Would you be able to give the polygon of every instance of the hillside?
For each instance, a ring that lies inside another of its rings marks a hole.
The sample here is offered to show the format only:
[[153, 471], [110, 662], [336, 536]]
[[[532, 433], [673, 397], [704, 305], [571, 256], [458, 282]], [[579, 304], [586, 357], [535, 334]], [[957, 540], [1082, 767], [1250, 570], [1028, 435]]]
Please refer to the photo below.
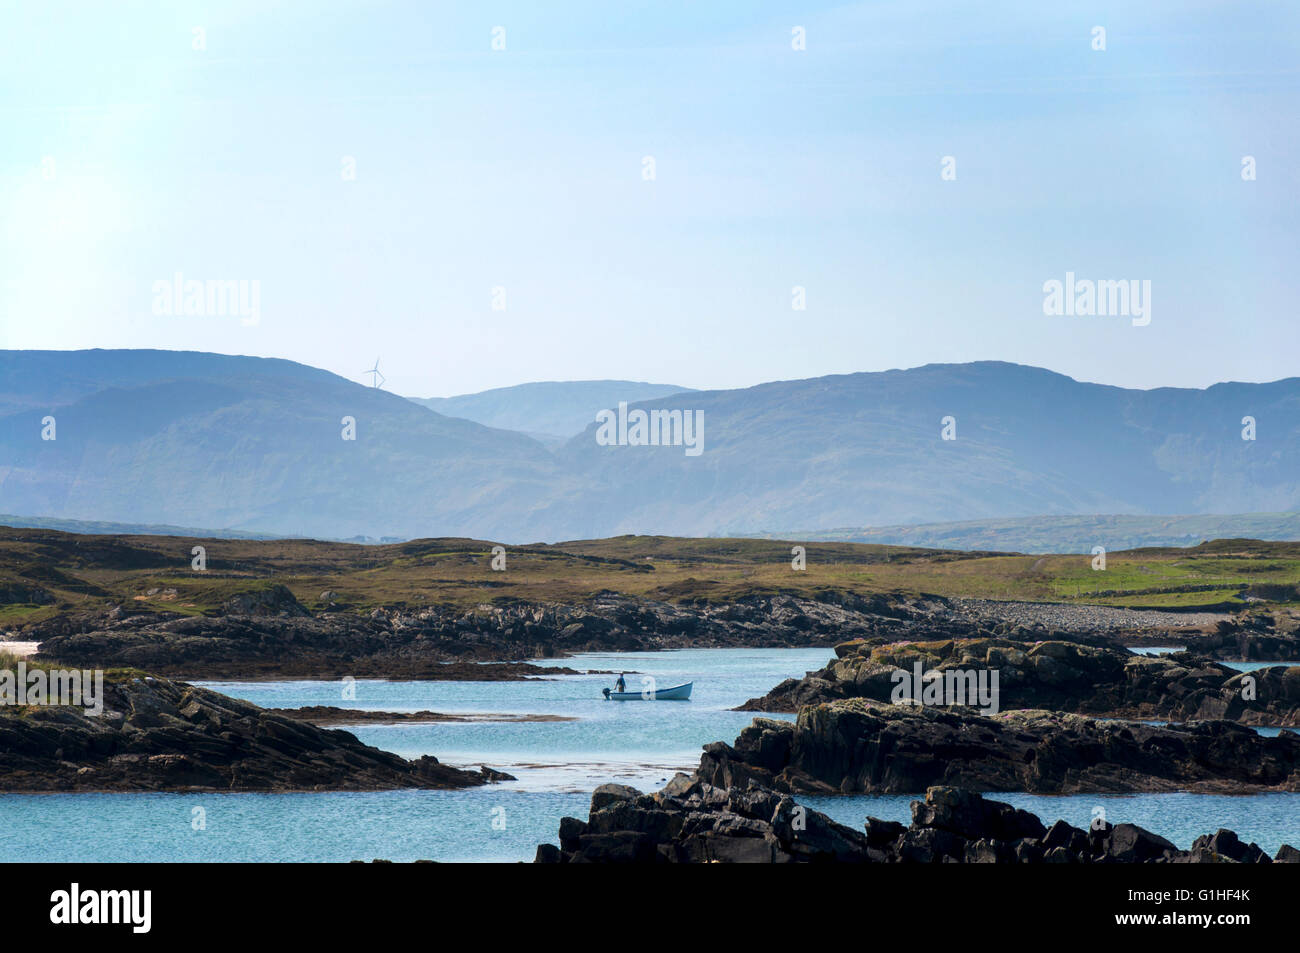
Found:
[[[1138, 391], [1078, 382], [1048, 371], [996, 361], [771, 383], [743, 390], [701, 392], [637, 406], [700, 408], [706, 422], [703, 454], [689, 458], [678, 448], [597, 446], [594, 427], [568, 443], [560, 456], [568, 470], [592, 474], [598, 489], [586, 497], [580, 536], [651, 530], [675, 535], [734, 534], [789, 526], [808, 532], [852, 525], [866, 526], [1091, 513], [1143, 514], [1270, 511], [1300, 508], [1300, 378], [1265, 384], [1221, 384], [1204, 390], [1170, 389]], [[1240, 421], [1248, 413], [1258, 420], [1259, 440], [1243, 441]], [[941, 440], [941, 420], [956, 419], [956, 440]]]
[[[428, 539], [374, 546], [306, 540], [228, 540], [158, 536], [81, 536], [49, 530], [0, 528], [0, 629], [42, 620], [66, 611], [106, 609], [113, 606], [198, 616], [266, 602], [273, 609], [290, 597], [307, 610], [365, 614], [382, 607], [584, 604], [609, 594], [676, 604], [723, 604], [775, 594], [818, 599], [830, 593], [864, 598], [898, 592], [948, 597], [1187, 609], [1236, 604], [1247, 590], [1281, 603], [1300, 599], [1300, 544], [1227, 539], [1188, 549], [1111, 552], [1105, 573], [1092, 571], [1090, 557], [957, 552], [847, 543], [808, 543], [805, 571], [792, 569], [790, 541], [742, 539], [690, 539], [636, 536], [507, 547], [505, 571], [491, 570], [492, 542], [467, 539]], [[194, 545], [206, 548], [207, 569], [200, 572], [190, 568]]]
[[[1300, 380], [1138, 391], [1078, 382], [1049, 371], [994, 361], [776, 382], [740, 390], [683, 392], [632, 404], [630, 411], [679, 410], [704, 421], [698, 456], [683, 446], [601, 445], [596, 423], [559, 446], [422, 407], [402, 397], [289, 361], [159, 351], [0, 352], [0, 511], [36, 518], [213, 528], [225, 532], [346, 539], [466, 536], [520, 542], [652, 533], [678, 536], [741, 535], [791, 528], [813, 536], [843, 528], [1105, 514], [1134, 516], [1285, 512], [1300, 509]], [[1040, 551], [1169, 542], [1166, 535], [1100, 523], [1091, 542], [1072, 529], [1022, 537]], [[1241, 420], [1247, 414], [1257, 419], [1258, 440], [1241, 440]], [[41, 440], [46, 415], [57, 419], [57, 440]], [[941, 439], [942, 420], [954, 417], [956, 440]], [[344, 417], [356, 420], [356, 440], [342, 440]], [[493, 399], [526, 404], [511, 390]]]
[[[9, 412], [0, 418], [0, 509], [26, 515], [137, 524], [166, 524], [324, 537], [407, 536], [419, 528], [507, 535], [530, 521], [529, 513], [567, 493], [570, 482], [541, 444], [525, 436], [430, 412], [401, 397], [288, 361], [165, 352], [101, 351], [97, 352], [6, 352], [0, 356]], [[42, 419], [48, 414], [57, 420], [56, 440], [42, 440]], [[345, 418], [355, 420], [355, 440], [344, 439]]]
[[547, 441], [561, 442], [583, 432], [601, 409], [617, 407], [620, 401], [634, 403], [691, 390], [678, 386], [614, 380], [529, 383], [447, 398], [410, 398], [415, 402], [447, 416], [463, 418], [492, 427], [523, 432]]
[[1248, 538], [1279, 541], [1300, 539], [1300, 512], [1246, 514], [1150, 516], [1128, 515], [1054, 516], [881, 527], [840, 528], [807, 532], [753, 534], [765, 538], [794, 538], [827, 541], [855, 542], [951, 549], [993, 549], [1026, 552], [1063, 552], [1088, 553], [1103, 540], [1109, 549], [1192, 546], [1207, 540], [1223, 538]]

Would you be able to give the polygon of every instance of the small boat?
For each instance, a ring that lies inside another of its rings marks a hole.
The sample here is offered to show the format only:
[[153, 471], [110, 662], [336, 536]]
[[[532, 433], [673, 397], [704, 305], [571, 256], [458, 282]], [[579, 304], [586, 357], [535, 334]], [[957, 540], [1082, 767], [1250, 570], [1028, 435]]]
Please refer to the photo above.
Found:
[[652, 691], [628, 691], [620, 692], [612, 691], [608, 688], [603, 689], [602, 693], [607, 700], [623, 701], [644, 700], [689, 700], [694, 682], [689, 682], [674, 687]]

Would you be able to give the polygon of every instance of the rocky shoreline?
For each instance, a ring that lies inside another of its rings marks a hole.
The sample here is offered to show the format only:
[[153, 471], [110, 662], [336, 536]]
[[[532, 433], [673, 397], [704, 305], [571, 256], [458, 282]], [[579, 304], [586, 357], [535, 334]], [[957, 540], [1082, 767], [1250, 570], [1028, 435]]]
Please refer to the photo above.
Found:
[[1251, 725], [1286, 727], [1300, 726], [1300, 667], [1281, 665], [1244, 673], [1188, 652], [1157, 656], [1137, 655], [1126, 650], [1055, 641], [1027, 644], [1000, 638], [886, 644], [857, 641], [836, 646], [837, 658], [821, 670], [783, 682], [765, 696], [748, 701], [737, 710], [768, 712], [798, 712], [802, 707], [853, 697], [889, 703], [902, 676], [912, 676], [917, 666], [937, 680], [969, 671], [998, 673], [998, 707], [1003, 710], [1033, 708], [1112, 718], [1170, 721], [1225, 719]]
[[[40, 641], [39, 659], [87, 667], [139, 667], [168, 676], [206, 679], [272, 677], [382, 677], [416, 679], [516, 679], [574, 673], [572, 669], [529, 664], [528, 659], [561, 657], [582, 652], [639, 651], [685, 648], [832, 646], [849, 634], [871, 632], [871, 599], [856, 608], [779, 596], [713, 606], [681, 606], [609, 595], [582, 606], [547, 604], [486, 605], [468, 613], [440, 606], [374, 611], [364, 616], [341, 612], [308, 613], [285, 591], [272, 591], [257, 606], [231, 605], [225, 615], [208, 617], [117, 608], [104, 612], [63, 615], [22, 629], [22, 639]], [[879, 599], [878, 610], [891, 611], [889, 600]]]
[[[580, 605], [540, 602], [481, 605], [469, 611], [440, 606], [378, 608], [366, 614], [334, 610], [310, 612], [282, 585], [228, 600], [218, 615], [189, 615], [121, 605], [105, 610], [65, 614], [25, 626], [14, 636], [41, 644], [39, 659], [103, 668], [133, 666], [171, 677], [216, 678], [377, 676], [416, 679], [521, 678], [559, 674], [567, 670], [530, 665], [527, 660], [591, 652], [740, 647], [828, 647], [854, 640], [876, 644], [947, 639], [1000, 638], [1024, 643], [1053, 639], [1114, 648], [1141, 638], [1173, 639], [1219, 657], [1300, 659], [1300, 640], [1292, 629], [1255, 617], [1119, 610], [1102, 607], [1016, 604], [1016, 621], [995, 621], [984, 607], [933, 596], [893, 593], [864, 596], [830, 590], [810, 599], [786, 595], [749, 596], [722, 603], [692, 598], [675, 603], [604, 593]], [[503, 663], [491, 669], [474, 664], [487, 661]]]
[[559, 845], [539, 844], [535, 863], [555, 863], [993, 863], [1113, 864], [1118, 863], [1300, 863], [1300, 850], [1284, 844], [1272, 858], [1255, 844], [1243, 844], [1234, 832], [1225, 829], [1198, 837], [1189, 850], [1181, 850], [1169, 841], [1135, 825], [1098, 823], [1085, 831], [1058, 820], [1049, 827], [1033, 814], [952, 786], [929, 787], [923, 801], [913, 801], [911, 825], [867, 817], [864, 830], [855, 830], [796, 803], [792, 798], [752, 783], [742, 788], [722, 788], [680, 773], [657, 793], [647, 795], [622, 785], [603, 785], [593, 793], [588, 821], [565, 817], [558, 828]]
[[364, 744], [347, 731], [327, 730], [199, 687], [133, 672], [109, 672], [104, 682], [104, 712], [96, 717], [72, 706], [0, 706], [0, 792], [288, 791], [369, 791], [411, 788], [441, 789], [470, 787], [511, 778], [487, 767], [472, 772], [449, 766], [428, 755], [414, 761]]
[[[199, 616], [117, 607], [106, 612], [64, 615], [26, 627], [23, 638], [41, 643], [37, 660], [101, 668], [124, 666], [203, 678], [341, 677], [514, 679], [572, 673], [524, 661], [579, 652], [712, 647], [835, 646], [836, 657], [825, 669], [783, 683], [742, 709], [800, 712], [795, 724], [759, 718], [732, 743], [706, 744], [696, 779], [715, 791], [746, 792], [754, 785], [779, 793], [921, 793], [938, 784], [972, 791], [1237, 793], [1300, 790], [1300, 736], [1288, 731], [1267, 739], [1244, 725], [1300, 725], [1300, 668], [1280, 666], [1250, 673], [1258, 693], [1247, 701], [1241, 674], [1204, 655], [1139, 656], [1121, 646], [1141, 638], [1199, 645], [1198, 652], [1292, 652], [1297, 636], [1287, 617], [1247, 613], [1231, 618], [1079, 607], [1020, 607], [1003, 622], [987, 616], [987, 605], [899, 593], [866, 597], [827, 592], [812, 600], [777, 594], [717, 604], [699, 600], [670, 604], [604, 594], [581, 606], [515, 603], [464, 611], [441, 607], [380, 609], [367, 614], [306, 610], [281, 586], [228, 602], [220, 615]], [[319, 725], [466, 720], [436, 712], [369, 712], [329, 707], [270, 711], [186, 684], [137, 673], [114, 679], [103, 719], [64, 709], [0, 710], [0, 790], [374, 790], [405, 787], [462, 787], [507, 778], [493, 770], [461, 771], [426, 757], [411, 763]], [[893, 674], [919, 666], [928, 671], [997, 669], [1001, 712], [892, 705]], [[1174, 728], [1139, 724], [1142, 719], [1187, 722]], [[512, 716], [502, 720], [562, 720], [562, 716]]]
[[1248, 728], [1226, 721], [1192, 722], [1175, 728], [1097, 720], [1059, 712], [1026, 710], [985, 717], [970, 709], [942, 709], [884, 705], [858, 698], [805, 707], [795, 723], [758, 718], [730, 745], [720, 741], [706, 745], [696, 776], [717, 787], [743, 787], [752, 781], [779, 791], [818, 794], [917, 794], [934, 785], [955, 785], [975, 791], [1021, 791], [1046, 794], [1192, 791], [1234, 794], [1264, 791], [1300, 791], [1300, 735], [1284, 730], [1276, 737], [1265, 737]]

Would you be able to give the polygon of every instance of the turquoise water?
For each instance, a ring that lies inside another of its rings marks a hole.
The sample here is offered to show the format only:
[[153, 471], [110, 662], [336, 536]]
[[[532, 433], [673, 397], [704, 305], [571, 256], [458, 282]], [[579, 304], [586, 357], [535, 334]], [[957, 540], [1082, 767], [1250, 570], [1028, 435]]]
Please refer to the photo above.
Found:
[[412, 758], [431, 753], [447, 764], [470, 766], [485, 764], [518, 776], [519, 782], [506, 782], [510, 790], [589, 792], [597, 785], [611, 780], [647, 788], [664, 782], [679, 770], [691, 770], [697, 765], [703, 743], [733, 739], [755, 716], [726, 710], [769, 691], [781, 680], [823, 667], [834, 656], [830, 649], [690, 649], [656, 653], [591, 653], [540, 664], [601, 672], [625, 671], [629, 690], [642, 688], [642, 676], [653, 677], [658, 688], [694, 681], [691, 701], [611, 702], [601, 697], [600, 688], [613, 685], [616, 674], [590, 674], [506, 682], [396, 682], [369, 680], [355, 682], [355, 699], [342, 699], [342, 683], [315, 681], [201, 683], [268, 708], [322, 705], [389, 711], [429, 710], [451, 714], [523, 713], [571, 717], [578, 720], [557, 722], [486, 722], [348, 726], [364, 742]]
[[[548, 663], [581, 669], [627, 671], [629, 688], [640, 688], [642, 675], [653, 676], [660, 687], [695, 681], [691, 702], [606, 702], [598, 692], [615, 678], [605, 673], [516, 682], [355, 682], [355, 699], [344, 698], [340, 682], [307, 681], [206, 683], [215, 689], [271, 707], [330, 705], [377, 710], [430, 710], [458, 714], [525, 713], [569, 716], [574, 722], [485, 722], [350, 727], [364, 741], [411, 757], [430, 752], [448, 764], [496, 766], [518, 776], [518, 781], [461, 791], [409, 791], [360, 793], [0, 795], [0, 859], [7, 861], [345, 861], [355, 859], [501, 861], [532, 860], [537, 843], [555, 843], [561, 816], [586, 817], [592, 787], [611, 779], [652, 791], [677, 770], [693, 770], [704, 742], [733, 739], [754, 715], [725, 710], [773, 688], [780, 680], [822, 667], [831, 656], [830, 650], [721, 650], [587, 655]], [[1045, 797], [1014, 794], [995, 796], [1038, 813], [1047, 823], [1059, 817], [1085, 828], [1096, 805], [1104, 806], [1109, 820], [1137, 822], [1185, 847], [1198, 835], [1228, 826], [1272, 853], [1283, 840], [1300, 847], [1300, 794], [1233, 797], [1175, 794], [1122, 797]], [[800, 799], [858, 829], [867, 815], [907, 822], [913, 796]], [[204, 829], [194, 830], [195, 808], [203, 809]]]
[[[0, 795], [0, 815], [4, 822], [0, 853], [5, 861], [95, 862], [110, 861], [347, 861], [352, 860], [529, 861], [539, 843], [556, 843], [559, 819], [566, 815], [586, 818], [590, 795], [575, 793], [480, 790], [271, 795], [248, 794]], [[1272, 794], [1242, 797], [1171, 794], [1124, 797], [1094, 796], [1049, 797], [999, 793], [995, 798], [1037, 813], [1047, 824], [1059, 818], [1086, 829], [1095, 806], [1103, 806], [1111, 823], [1133, 822], [1163, 835], [1185, 849], [1196, 836], [1227, 826], [1273, 854], [1283, 841], [1300, 846], [1300, 794]], [[907, 823], [914, 796], [836, 798], [806, 797], [801, 802], [859, 830], [868, 815]], [[205, 810], [206, 829], [195, 831], [192, 825], [195, 807]]]
[[1266, 661], [1264, 662], [1253, 662], [1225, 661], [1223, 664], [1238, 671], [1247, 672], [1255, 671], [1263, 668], [1276, 667], [1293, 667], [1300, 663], [1293, 663], [1287, 662], [1283, 663]]
[[[252, 794], [140, 794], [0, 795], [0, 859], [9, 862], [302, 862], [368, 860], [512, 861], [533, 859], [537, 843], [557, 843], [558, 820], [566, 815], [587, 817], [589, 794], [506, 791], [480, 787], [466, 791], [407, 791], [352, 793]], [[203, 810], [206, 829], [193, 830], [195, 807]]]

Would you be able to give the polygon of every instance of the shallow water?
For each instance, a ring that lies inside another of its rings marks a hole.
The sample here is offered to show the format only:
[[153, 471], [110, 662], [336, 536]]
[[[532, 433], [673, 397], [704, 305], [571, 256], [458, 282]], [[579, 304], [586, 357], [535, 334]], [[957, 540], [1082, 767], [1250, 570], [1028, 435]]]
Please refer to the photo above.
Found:
[[1221, 663], [1228, 667], [1239, 671], [1246, 672], [1256, 671], [1260, 669], [1272, 667], [1294, 667], [1299, 663], [1266, 661], [1262, 662], [1226, 661]]
[[[586, 818], [590, 795], [475, 789], [460, 791], [407, 791], [344, 793], [252, 794], [153, 794], [0, 795], [0, 859], [11, 862], [180, 862], [287, 862], [371, 860], [509, 861], [533, 859], [537, 843], [556, 842], [559, 819], [567, 814]], [[205, 828], [196, 830], [196, 809], [201, 809]]]
[[821, 668], [834, 656], [830, 649], [689, 649], [656, 653], [591, 653], [540, 664], [585, 670], [625, 672], [629, 690], [641, 689], [643, 675], [655, 679], [654, 686], [665, 688], [693, 680], [694, 686], [690, 701], [605, 701], [600, 689], [614, 684], [615, 674], [568, 675], [509, 682], [356, 681], [354, 699], [343, 699], [343, 683], [314, 681], [200, 683], [269, 708], [325, 705], [387, 711], [429, 710], [447, 714], [524, 713], [568, 716], [578, 720], [558, 722], [458, 722], [347, 726], [362, 741], [411, 758], [430, 753], [449, 765], [487, 765], [517, 775], [519, 782], [506, 782], [514, 790], [588, 791], [609, 780], [649, 787], [667, 780], [676, 770], [692, 770], [698, 763], [702, 745], [717, 740], [732, 741], [755, 715], [726, 710], [765, 693], [782, 680]]
[[[583, 793], [513, 791], [490, 787], [456, 791], [413, 791], [311, 794], [160, 794], [0, 795], [0, 817], [5, 821], [0, 853], [5, 861], [345, 861], [352, 860], [531, 861], [539, 843], [556, 843], [559, 820], [566, 815], [586, 819], [590, 795]], [[1101, 806], [1111, 823], [1133, 822], [1164, 836], [1185, 850], [1196, 836], [1226, 827], [1274, 854], [1282, 842], [1300, 846], [1300, 794], [1267, 794], [1242, 797], [1181, 794], [1053, 797], [1022, 794], [989, 795], [1035, 813], [1047, 824], [1061, 817], [1082, 830], [1092, 821], [1094, 807]], [[800, 797], [798, 801], [858, 830], [868, 815], [907, 823], [914, 795], [873, 797]], [[205, 829], [195, 830], [195, 809], [202, 809]]]
[[[599, 689], [613, 684], [615, 675], [592, 674], [508, 682], [355, 681], [348, 699], [342, 681], [198, 682], [267, 707], [326, 705], [388, 711], [431, 710], [449, 714], [520, 713], [564, 715], [578, 720], [561, 722], [491, 722], [366, 725], [347, 728], [362, 740], [409, 757], [432, 753], [445, 763], [470, 766], [488, 764], [517, 775], [520, 780], [462, 791], [411, 791], [316, 794], [134, 794], [0, 795], [0, 858], [7, 860], [219, 860], [343, 861], [352, 859], [531, 860], [538, 842], [555, 842], [560, 818], [567, 814], [585, 818], [594, 786], [611, 780], [654, 790], [679, 770], [694, 770], [704, 743], [733, 739], [754, 715], [726, 710], [770, 690], [783, 679], [823, 667], [834, 654], [828, 649], [695, 649], [660, 653], [589, 654], [539, 663], [548, 667], [626, 671], [628, 688], [641, 688], [641, 675], [652, 676], [662, 688], [694, 680], [691, 701], [606, 702]], [[206, 830], [191, 829], [195, 807], [205, 811]]]
[[[577, 721], [440, 723], [349, 727], [361, 740], [412, 757], [428, 753], [451, 765], [488, 764], [519, 776], [517, 781], [460, 791], [268, 794], [122, 794], [0, 795], [0, 860], [15, 861], [345, 861], [355, 859], [505, 861], [531, 860], [539, 843], [555, 843], [561, 816], [586, 817], [592, 788], [611, 780], [653, 791], [675, 771], [694, 769], [704, 742], [733, 739], [754, 715], [725, 710], [768, 691], [783, 679], [822, 667], [832, 654], [829, 650], [692, 650], [661, 653], [589, 654], [542, 664], [628, 672], [629, 689], [640, 687], [642, 674], [653, 676], [660, 688], [694, 680], [691, 702], [606, 702], [598, 691], [615, 677], [598, 673], [514, 682], [355, 682], [355, 698], [345, 698], [341, 682], [305, 681], [204, 683], [213, 688], [270, 707], [329, 705], [375, 710], [566, 715]], [[995, 798], [1035, 811], [1048, 823], [1060, 817], [1086, 828], [1096, 804], [1105, 807], [1110, 822], [1134, 821], [1187, 848], [1195, 836], [1228, 826], [1273, 853], [1283, 840], [1300, 847], [1300, 795], [1280, 794], [1234, 797], [1174, 794], [1121, 797], [1050, 797], [999, 793]], [[914, 795], [799, 799], [858, 829], [867, 815], [906, 822]]]

